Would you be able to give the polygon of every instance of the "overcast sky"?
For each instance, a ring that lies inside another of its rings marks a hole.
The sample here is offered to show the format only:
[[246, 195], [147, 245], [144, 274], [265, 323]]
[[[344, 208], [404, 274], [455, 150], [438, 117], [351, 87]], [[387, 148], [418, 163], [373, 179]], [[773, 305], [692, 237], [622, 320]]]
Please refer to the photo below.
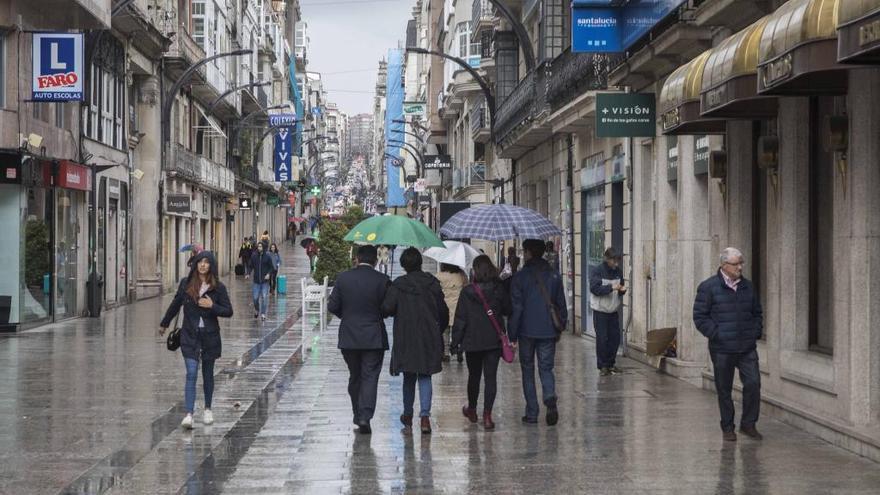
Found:
[[301, 0], [302, 19], [308, 23], [310, 42], [308, 70], [322, 73], [329, 100], [338, 104], [340, 109], [350, 115], [361, 113], [372, 113], [372, 107], [378, 61], [386, 55], [389, 48], [395, 48], [405, 41], [406, 26], [416, 0]]

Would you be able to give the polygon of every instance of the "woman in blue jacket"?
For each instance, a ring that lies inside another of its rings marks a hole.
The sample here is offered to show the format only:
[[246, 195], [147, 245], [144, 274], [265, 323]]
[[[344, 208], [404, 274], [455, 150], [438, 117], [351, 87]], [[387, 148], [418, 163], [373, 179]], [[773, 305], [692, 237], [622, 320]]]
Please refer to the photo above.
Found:
[[221, 356], [221, 341], [218, 317], [232, 317], [233, 311], [226, 288], [219, 279], [216, 259], [211, 251], [202, 251], [193, 258], [190, 274], [182, 280], [174, 297], [160, 324], [159, 334], [163, 336], [171, 322], [182, 308], [183, 320], [180, 329], [180, 342], [186, 368], [185, 401], [186, 415], [181, 424], [184, 429], [192, 429], [198, 367], [201, 360], [205, 406], [203, 422], [207, 426], [213, 423], [211, 409], [214, 384], [214, 362]]

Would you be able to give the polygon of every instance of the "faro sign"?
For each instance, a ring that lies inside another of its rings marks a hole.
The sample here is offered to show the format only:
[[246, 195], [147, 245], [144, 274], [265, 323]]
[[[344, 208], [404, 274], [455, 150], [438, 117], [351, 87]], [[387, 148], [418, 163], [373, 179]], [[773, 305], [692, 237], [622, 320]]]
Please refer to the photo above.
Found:
[[33, 40], [32, 97], [33, 101], [54, 102], [83, 101], [83, 82], [84, 74], [83, 33], [33, 33]]

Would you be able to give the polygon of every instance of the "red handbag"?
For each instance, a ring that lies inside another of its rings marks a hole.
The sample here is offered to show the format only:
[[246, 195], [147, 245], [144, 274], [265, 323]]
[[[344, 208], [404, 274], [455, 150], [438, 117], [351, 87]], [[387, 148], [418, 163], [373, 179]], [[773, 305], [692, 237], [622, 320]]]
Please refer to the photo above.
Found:
[[501, 327], [495, 316], [494, 311], [490, 308], [484, 295], [478, 284], [474, 283], [472, 285], [477, 295], [481, 301], [486, 312], [502, 344], [502, 359], [508, 363], [513, 363], [515, 356], [515, 351], [509, 339], [507, 334]]

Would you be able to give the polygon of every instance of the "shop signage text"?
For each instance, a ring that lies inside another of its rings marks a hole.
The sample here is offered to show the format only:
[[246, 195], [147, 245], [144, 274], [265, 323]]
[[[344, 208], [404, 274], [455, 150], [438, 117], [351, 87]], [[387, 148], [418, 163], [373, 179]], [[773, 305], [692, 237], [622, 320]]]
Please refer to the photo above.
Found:
[[859, 46], [862, 47], [880, 41], [880, 19], [877, 19], [859, 27]]
[[191, 198], [189, 194], [166, 194], [166, 213], [187, 214], [191, 214]]
[[596, 110], [596, 137], [655, 137], [655, 121], [656, 117], [655, 98], [654, 93], [599, 93], [597, 97]]
[[296, 117], [298, 116], [294, 113], [281, 113], [279, 114], [273, 114], [269, 116], [269, 123], [270, 127], [289, 126], [293, 126], [297, 123]]
[[705, 135], [694, 136], [694, 175], [702, 175], [708, 173], [710, 149], [709, 136]]
[[630, 1], [624, 6], [612, 6], [611, 0], [572, 0], [572, 51], [597, 53], [622, 52], [627, 50], [644, 36], [660, 21], [675, 11], [681, 5], [687, 0], [646, 0]]
[[768, 88], [781, 81], [789, 78], [792, 74], [793, 66], [791, 52], [772, 61], [758, 68], [764, 88]]
[[445, 170], [452, 169], [452, 160], [450, 155], [425, 155], [423, 165], [424, 170]]
[[34, 101], [54, 102], [83, 101], [83, 33], [33, 33], [32, 61], [32, 97]]
[[276, 182], [287, 182], [292, 180], [291, 172], [292, 164], [292, 158], [293, 134], [289, 128], [283, 127], [275, 134], [274, 143], [274, 169]]
[[43, 176], [45, 184], [53, 185], [57, 187], [85, 191], [91, 191], [91, 171], [88, 167], [71, 162], [67, 160], [62, 160], [58, 162], [56, 172], [53, 178], [52, 172], [53, 164], [50, 162], [43, 162]]
[[426, 102], [405, 102], [403, 106], [403, 114], [407, 116], [422, 116], [426, 115]]
[[251, 199], [248, 197], [240, 197], [238, 198], [239, 206], [239, 210], [250, 210], [251, 208]]
[[675, 182], [678, 178], [678, 163], [679, 159], [678, 136], [666, 136], [667, 146], [667, 182]]

